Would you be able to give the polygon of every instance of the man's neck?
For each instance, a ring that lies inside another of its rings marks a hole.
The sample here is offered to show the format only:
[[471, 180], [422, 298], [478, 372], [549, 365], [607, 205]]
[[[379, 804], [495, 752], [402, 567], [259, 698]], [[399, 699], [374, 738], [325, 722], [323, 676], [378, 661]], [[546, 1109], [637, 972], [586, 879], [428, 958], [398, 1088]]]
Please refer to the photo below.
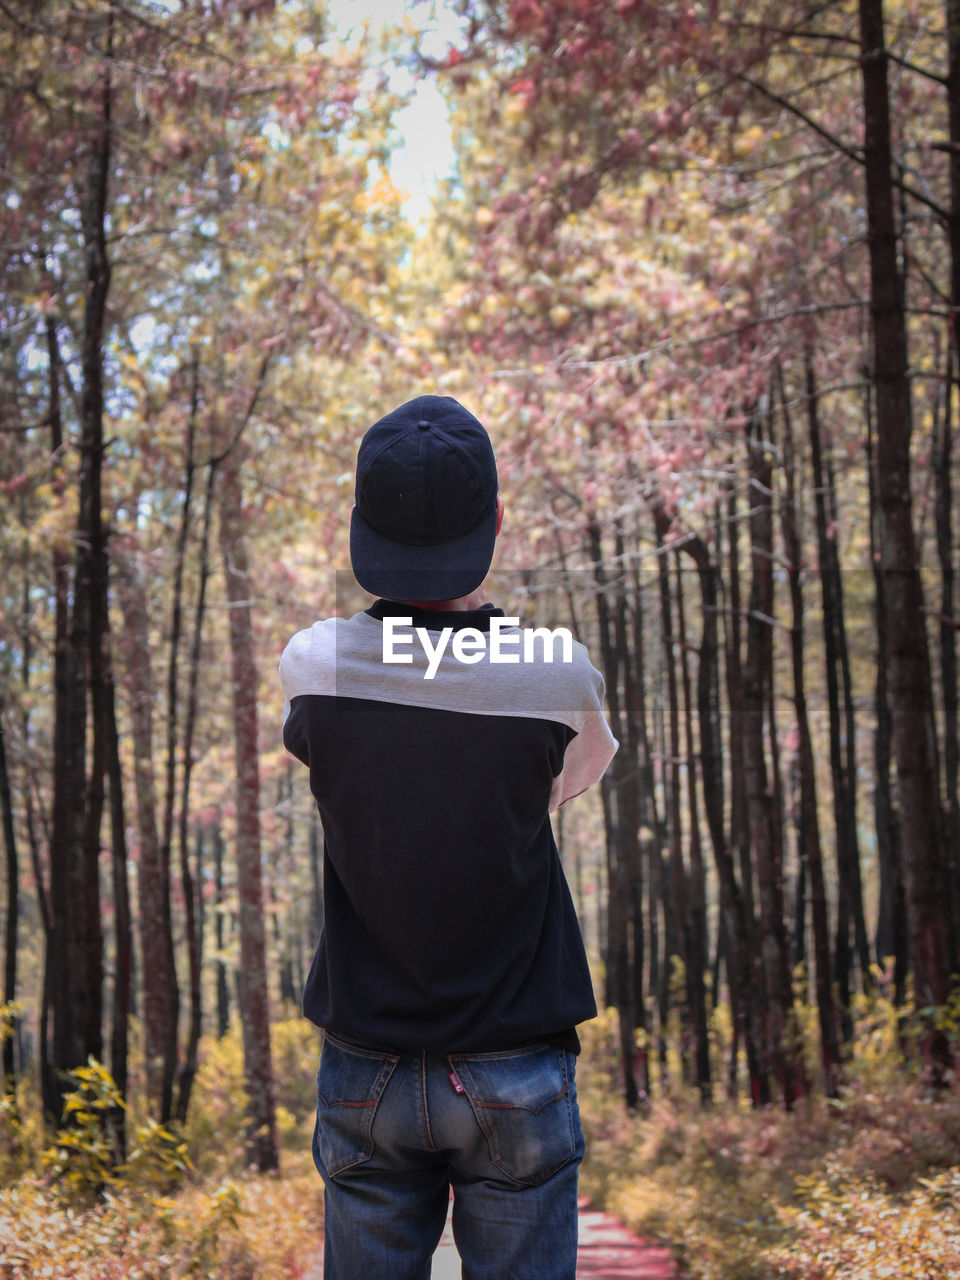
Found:
[[482, 585], [469, 594], [452, 600], [442, 601], [404, 601], [400, 602], [422, 610], [434, 612], [460, 612], [473, 610], [479, 608], [488, 601]]

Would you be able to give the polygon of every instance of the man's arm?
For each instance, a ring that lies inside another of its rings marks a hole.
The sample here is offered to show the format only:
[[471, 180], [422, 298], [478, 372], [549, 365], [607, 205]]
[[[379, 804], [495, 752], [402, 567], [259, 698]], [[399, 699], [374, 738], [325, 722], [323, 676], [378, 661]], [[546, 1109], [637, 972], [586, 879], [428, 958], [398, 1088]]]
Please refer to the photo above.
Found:
[[330, 692], [335, 684], [335, 633], [330, 620], [318, 622], [293, 636], [281, 656], [279, 667], [280, 680], [284, 696], [282, 738], [285, 748], [303, 763], [308, 763], [306, 739], [295, 699], [305, 694]]
[[619, 745], [608, 726], [604, 711], [604, 682], [599, 672], [588, 663], [588, 679], [585, 683], [582, 707], [582, 726], [566, 748], [562, 771], [554, 780], [549, 807], [551, 811], [588, 788], [601, 778]]

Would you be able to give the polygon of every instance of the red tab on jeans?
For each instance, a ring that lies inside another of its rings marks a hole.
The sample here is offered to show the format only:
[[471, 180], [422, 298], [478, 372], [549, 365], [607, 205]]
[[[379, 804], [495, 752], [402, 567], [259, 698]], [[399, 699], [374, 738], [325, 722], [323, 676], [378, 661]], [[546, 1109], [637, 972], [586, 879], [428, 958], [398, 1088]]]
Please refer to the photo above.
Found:
[[459, 1095], [465, 1092], [464, 1088], [455, 1071], [451, 1071], [449, 1074], [449, 1078], [455, 1092]]

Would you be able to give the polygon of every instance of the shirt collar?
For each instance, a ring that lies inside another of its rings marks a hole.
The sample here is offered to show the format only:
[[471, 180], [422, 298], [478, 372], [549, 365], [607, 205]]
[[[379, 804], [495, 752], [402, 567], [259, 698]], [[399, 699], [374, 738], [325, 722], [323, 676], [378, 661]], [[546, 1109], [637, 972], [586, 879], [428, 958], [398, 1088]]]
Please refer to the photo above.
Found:
[[380, 599], [365, 612], [370, 616], [382, 621], [383, 617], [411, 617], [413, 626], [437, 631], [451, 628], [455, 631], [467, 628], [488, 632], [491, 617], [504, 617], [504, 611], [489, 603], [485, 604], [474, 610], [454, 611], [422, 609], [408, 603]]

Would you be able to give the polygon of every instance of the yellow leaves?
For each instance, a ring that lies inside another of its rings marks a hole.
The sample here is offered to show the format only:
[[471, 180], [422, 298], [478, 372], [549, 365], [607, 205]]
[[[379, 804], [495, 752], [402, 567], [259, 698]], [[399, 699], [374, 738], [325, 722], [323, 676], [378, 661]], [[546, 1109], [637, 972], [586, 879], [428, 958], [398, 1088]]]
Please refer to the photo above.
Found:
[[365, 189], [358, 200], [359, 211], [376, 211], [382, 208], [396, 207], [399, 203], [400, 196], [397, 188], [388, 174], [383, 171], [379, 171], [378, 175], [372, 184]]
[[126, 1105], [110, 1074], [102, 1064], [91, 1057], [86, 1065], [70, 1071], [68, 1079], [76, 1087], [64, 1097], [64, 1125], [57, 1131], [55, 1143], [43, 1153], [42, 1161], [60, 1192], [72, 1197], [88, 1197], [99, 1193], [103, 1187], [117, 1184], [120, 1176], [116, 1168], [113, 1146], [106, 1122], [108, 1115], [125, 1109]]
[[[708, 1113], [675, 1082], [665, 1093], [656, 1077], [649, 1114], [635, 1122], [610, 1113], [609, 1063], [616, 1060], [616, 1018], [609, 1012], [582, 1029], [581, 1104], [589, 1148], [584, 1173], [585, 1188], [641, 1234], [663, 1232], [689, 1260], [691, 1280], [763, 1280], [767, 1277], [828, 1280], [953, 1280], [960, 1272], [960, 1167], [957, 1162], [960, 1102], [955, 1090], [934, 1101], [905, 1074], [896, 1032], [898, 1010], [884, 1001], [861, 1000], [855, 1008], [856, 1034], [851, 1050], [850, 1077], [837, 1106], [825, 1098], [809, 1097], [793, 1114], [756, 1111], [744, 1095], [735, 1103], [717, 1100]], [[876, 1019], [893, 1019], [886, 1059], [861, 1069]], [[734, 1033], [728, 1005], [720, 1005], [711, 1020], [711, 1035], [726, 1044]], [[805, 1033], [815, 1054], [816, 1012]], [[679, 1038], [673, 1035], [667, 1054], [675, 1053]]]
[[235, 163], [234, 170], [239, 181], [250, 186], [255, 186], [263, 181], [264, 175], [264, 169], [260, 159], [240, 159]]
[[[886, 1275], [901, 1280], [952, 1280], [960, 1263], [960, 1231], [957, 1226], [958, 1194], [960, 1190], [960, 1173], [953, 1169], [932, 1178], [919, 1178], [917, 1188], [904, 1198], [893, 1202], [879, 1185], [866, 1177], [838, 1187], [816, 1174], [796, 1179], [802, 1203], [779, 1208], [778, 1215], [800, 1238], [789, 1249], [789, 1257], [799, 1265], [815, 1263], [824, 1280], [878, 1280]], [[774, 1264], [787, 1257], [787, 1249], [770, 1258]]]
[[501, 107], [501, 119], [508, 128], [514, 128], [524, 123], [527, 117], [527, 113], [524, 103], [516, 94], [506, 98]]
[[305, 1151], [292, 1174], [286, 1177], [222, 1176], [204, 1185], [194, 1185], [175, 1195], [150, 1196], [112, 1189], [99, 1205], [62, 1207], [51, 1201], [46, 1189], [28, 1181], [0, 1191], [0, 1271], [11, 1280], [33, 1280], [36, 1276], [68, 1277], [72, 1280], [105, 1280], [122, 1275], [125, 1280], [181, 1280], [191, 1276], [222, 1280], [288, 1280], [292, 1267], [307, 1269], [320, 1252], [320, 1183]]
[[57, 301], [57, 296], [48, 292], [44, 292], [28, 294], [23, 297], [23, 305], [26, 309], [34, 311], [41, 316], [51, 309]]
[[22, 1017], [23, 1006], [20, 1001], [14, 1000], [0, 1005], [0, 1043], [10, 1039], [16, 1034], [16, 1022]]
[[761, 125], [753, 125], [744, 132], [738, 135], [734, 141], [733, 148], [735, 155], [739, 158], [747, 158], [753, 154], [766, 137], [766, 132]]
[[414, 330], [411, 339], [418, 349], [425, 351], [429, 351], [434, 342], [435, 337], [433, 329], [424, 327], [420, 327]]

